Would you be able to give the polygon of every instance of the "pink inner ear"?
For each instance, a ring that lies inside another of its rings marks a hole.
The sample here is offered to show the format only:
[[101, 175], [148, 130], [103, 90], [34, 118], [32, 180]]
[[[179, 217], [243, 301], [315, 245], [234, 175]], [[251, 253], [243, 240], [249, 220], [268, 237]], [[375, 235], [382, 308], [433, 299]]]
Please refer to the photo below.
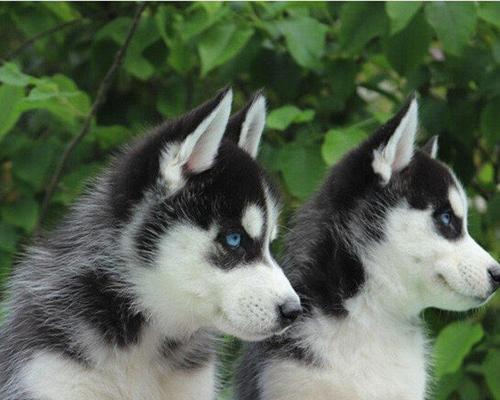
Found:
[[398, 171], [402, 169], [408, 165], [411, 160], [413, 156], [413, 142], [406, 141], [399, 144], [399, 145], [396, 151], [395, 158], [392, 164], [393, 171]]
[[198, 172], [197, 166], [199, 169], [199, 163], [195, 155], [193, 154], [186, 163], [183, 167], [183, 172], [189, 173], [189, 174]]
[[182, 167], [182, 172], [184, 175], [188, 175], [200, 173], [211, 168], [213, 163], [213, 159], [204, 158], [202, 155], [198, 155], [195, 150], [191, 155], [187, 161]]
[[184, 161], [185, 170], [193, 174], [203, 172], [211, 167], [217, 155], [229, 118], [232, 93], [228, 92], [219, 105], [196, 129], [192, 134], [194, 139], [194, 143], [190, 143], [190, 148], [186, 148], [186, 157]]
[[190, 163], [185, 163], [187, 164], [182, 165], [181, 170], [182, 170], [182, 174], [183, 176], [191, 174], [193, 172], [189, 164]]

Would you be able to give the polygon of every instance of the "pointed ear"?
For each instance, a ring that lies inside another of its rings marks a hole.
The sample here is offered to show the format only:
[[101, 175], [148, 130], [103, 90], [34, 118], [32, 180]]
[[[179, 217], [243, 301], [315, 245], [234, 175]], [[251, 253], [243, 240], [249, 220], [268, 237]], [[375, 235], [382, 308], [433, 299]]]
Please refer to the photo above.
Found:
[[252, 158], [256, 158], [258, 151], [258, 147], [264, 130], [266, 117], [266, 98], [260, 93], [255, 96], [246, 114], [246, 116], [241, 127], [240, 137], [237, 145], [251, 155]]
[[402, 115], [402, 117], [400, 112], [395, 118], [400, 118], [399, 122], [389, 137], [388, 141], [377, 149], [373, 151], [373, 158], [372, 167], [375, 173], [381, 176], [383, 184], [387, 184], [394, 173], [399, 171], [406, 167], [410, 162], [414, 153], [414, 145], [418, 124], [418, 105], [416, 99], [413, 98]]
[[421, 149], [421, 151], [425, 153], [434, 159], [437, 157], [438, 149], [438, 136], [434, 134]]
[[160, 170], [163, 177], [171, 188], [181, 186], [184, 180], [184, 173], [193, 174], [197, 174], [206, 171], [212, 166], [217, 154], [229, 119], [232, 100], [232, 89], [226, 89], [220, 93], [217, 97], [205, 104], [193, 112], [195, 114], [201, 110], [207, 114], [205, 115], [198, 124], [191, 128], [191, 132], [182, 140], [169, 144], [163, 152], [160, 158]]
[[266, 100], [264, 96], [260, 91], [254, 95], [252, 100], [240, 111], [231, 117], [228, 127], [228, 137], [235, 142], [237, 142], [239, 147], [248, 153], [252, 158], [256, 158], [259, 145], [265, 125], [266, 113]]

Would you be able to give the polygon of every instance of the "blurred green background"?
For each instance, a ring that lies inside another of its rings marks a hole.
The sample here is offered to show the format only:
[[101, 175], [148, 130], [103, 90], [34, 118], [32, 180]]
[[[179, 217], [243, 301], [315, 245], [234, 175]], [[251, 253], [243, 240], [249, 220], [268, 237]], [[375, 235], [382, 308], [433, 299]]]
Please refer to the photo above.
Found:
[[[78, 195], [86, 179], [96, 174], [120, 145], [165, 118], [176, 116], [210, 97], [228, 83], [235, 89], [235, 109], [243, 105], [254, 90], [264, 87], [269, 101], [269, 114], [260, 159], [281, 184], [287, 201], [282, 224], [322, 180], [327, 167], [389, 117], [415, 89], [421, 94], [421, 141], [432, 134], [440, 134], [440, 158], [453, 166], [471, 198], [470, 229], [474, 237], [498, 259], [500, 254], [500, 196], [499, 173], [500, 111], [500, 3], [407, 2], [305, 3], [147, 3], [122, 64], [86, 135], [71, 153], [55, 192], [42, 215], [41, 207], [48, 185], [66, 146], [80, 132], [99, 86], [129, 31], [137, 4], [133, 3], [0, 3], [0, 285], [8, 274], [15, 257], [38, 226], [51, 227]], [[430, 309], [423, 317], [436, 338], [433, 399], [500, 399], [500, 300], [498, 294], [488, 307], [464, 316]], [[232, 363], [240, 344], [228, 338], [224, 352], [224, 380], [230, 382]], [[228, 383], [222, 397], [231, 398], [231, 389]]]

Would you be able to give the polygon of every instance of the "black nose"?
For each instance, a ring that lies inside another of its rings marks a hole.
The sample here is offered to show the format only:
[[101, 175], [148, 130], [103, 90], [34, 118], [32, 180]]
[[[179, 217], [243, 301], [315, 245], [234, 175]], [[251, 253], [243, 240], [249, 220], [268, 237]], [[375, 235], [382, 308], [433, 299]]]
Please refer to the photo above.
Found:
[[295, 300], [290, 300], [285, 302], [279, 306], [279, 310], [281, 318], [284, 323], [289, 324], [297, 319], [297, 318], [302, 312], [302, 308], [300, 302], [294, 299]]
[[489, 269], [488, 272], [490, 276], [491, 280], [495, 290], [499, 288], [500, 286], [500, 266], [497, 265]]

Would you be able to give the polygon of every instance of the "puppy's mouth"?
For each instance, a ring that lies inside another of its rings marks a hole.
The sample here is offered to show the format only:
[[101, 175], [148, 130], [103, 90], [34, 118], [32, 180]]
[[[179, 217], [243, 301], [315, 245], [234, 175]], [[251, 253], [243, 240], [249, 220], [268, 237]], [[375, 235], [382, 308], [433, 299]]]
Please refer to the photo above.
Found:
[[290, 325], [283, 328], [278, 322], [275, 326], [268, 328], [270, 329], [256, 330], [248, 329], [248, 326], [242, 326], [234, 323], [227, 315], [223, 310], [219, 310], [221, 311], [220, 315], [227, 325], [231, 327], [234, 331], [233, 335], [236, 334], [241, 337], [245, 340], [250, 341], [259, 341], [264, 340], [273, 336], [280, 335], [284, 334], [290, 327]]
[[269, 338], [275, 336], [283, 334], [289, 327], [280, 330], [272, 329], [260, 331], [252, 331], [239, 328], [238, 330], [242, 338], [247, 341], [261, 341]]
[[441, 273], [437, 273], [437, 279], [439, 283], [450, 291], [462, 297], [465, 297], [470, 299], [474, 299], [479, 305], [487, 301], [489, 299], [487, 298], [483, 298], [479, 296], [474, 296], [465, 294], [459, 291], [452, 286]]

